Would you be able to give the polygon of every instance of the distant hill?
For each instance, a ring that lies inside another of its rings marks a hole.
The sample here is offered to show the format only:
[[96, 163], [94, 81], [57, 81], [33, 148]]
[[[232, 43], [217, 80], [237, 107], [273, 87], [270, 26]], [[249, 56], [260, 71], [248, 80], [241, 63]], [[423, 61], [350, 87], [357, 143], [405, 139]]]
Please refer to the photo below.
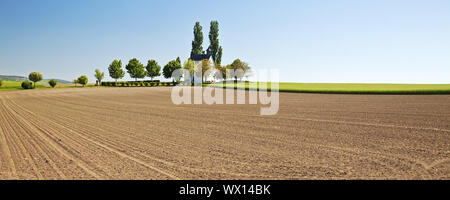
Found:
[[2, 80], [9, 81], [23, 81], [28, 79], [26, 77], [18, 76], [1, 75], [0, 75], [0, 79]]
[[[64, 80], [58, 79], [54, 79], [59, 83], [74, 83], [71, 81]], [[47, 82], [52, 79], [45, 79], [41, 82]]]
[[[7, 75], [0, 75], [0, 80], [11, 81], [23, 81], [28, 79], [29, 78], [21, 76]], [[71, 83], [73, 82], [65, 80], [59, 79], [55, 79], [57, 82], [62, 83]], [[47, 82], [51, 79], [45, 79], [41, 82]]]

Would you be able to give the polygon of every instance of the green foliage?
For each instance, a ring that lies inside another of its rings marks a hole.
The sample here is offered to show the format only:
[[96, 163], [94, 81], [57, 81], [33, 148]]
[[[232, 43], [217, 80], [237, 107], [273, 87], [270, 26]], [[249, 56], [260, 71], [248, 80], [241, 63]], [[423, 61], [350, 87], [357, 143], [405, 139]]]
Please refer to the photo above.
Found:
[[177, 69], [180, 69], [181, 67], [181, 62], [179, 57], [175, 60], [173, 60], [169, 62], [169, 63], [164, 66], [163, 71], [163, 76], [166, 78], [170, 78], [172, 77], [172, 73]]
[[207, 70], [208, 70], [214, 65], [210, 62], [211, 61], [207, 59], [203, 59], [201, 64], [202, 66], [202, 82], [204, 78], [208, 76], [209, 76], [209, 74], [205, 74]]
[[193, 77], [195, 68], [194, 69], [195, 65], [193, 60], [189, 59], [188, 60], [184, 62], [183, 67], [183, 69], [188, 70], [190, 72], [191, 78]]
[[39, 72], [32, 72], [29, 74], [29, 78], [28, 76], [29, 80], [30, 80], [34, 82], [34, 87], [36, 86], [36, 82], [38, 82], [42, 80], [43, 78], [42, 74]]
[[212, 58], [214, 62], [220, 65], [221, 63], [222, 52], [222, 48], [223, 47], [219, 46], [219, 38], [218, 40], [219, 32], [219, 23], [216, 21], [211, 21], [210, 23], [210, 27], [209, 38], [210, 42], [209, 49], [210, 49], [212, 54]]
[[24, 89], [33, 89], [33, 85], [32, 82], [26, 80], [22, 82], [21, 87]]
[[159, 66], [157, 62], [154, 60], [149, 60], [147, 65], [146, 67], [148, 74], [147, 76], [151, 78], [152, 81], [154, 77], [157, 77], [161, 75], [160, 70], [161, 72], [161, 66]]
[[202, 27], [199, 22], [196, 22], [195, 26], [194, 27], [194, 39], [192, 42], [191, 58], [194, 55], [202, 54], [203, 52], [203, 46], [202, 48], [203, 38]]
[[222, 54], [222, 50], [223, 50], [221, 46], [220, 45], [217, 56], [215, 63], [219, 65], [221, 65]]
[[3, 84], [3, 80], [0, 80], [0, 88]]
[[116, 82], [118, 78], [119, 79], [123, 78], [125, 74], [124, 70], [122, 68], [122, 64], [121, 60], [115, 60], [109, 65], [109, 69], [108, 67], [110, 77], [116, 80]]
[[50, 79], [52, 80], [48, 80], [50, 81], [48, 82], [51, 87], [53, 88], [57, 85], [57, 81], [54, 79]]
[[129, 61], [129, 62], [126, 66], [127, 71], [129, 74], [131, 78], [135, 78], [136, 80], [139, 78], [143, 78], [145, 77], [147, 73], [146, 74], [145, 68], [143, 64], [139, 62], [139, 60], [135, 58], [134, 58]]
[[100, 84], [104, 77], [104, 72], [100, 72], [100, 71], [101, 70], [97, 69], [96, 68], [95, 73], [94, 75], [98, 82]]
[[88, 77], [84, 75], [81, 76], [77, 78], [79, 79], [77, 79], [79, 84], [83, 85], [83, 88], [88, 82]]
[[244, 74], [238, 74], [240, 75], [234, 74], [237, 76], [233, 77], [233, 78], [237, 79], [236, 80], [243, 77], [246, 71], [249, 71], [250, 69], [249, 65], [247, 63], [243, 62], [239, 59], [235, 59], [232, 64], [228, 65], [227, 66], [228, 69], [233, 69], [235, 72], [240, 69], [241, 70], [244, 72]]
[[223, 66], [217, 65], [215, 67], [218, 72], [220, 72], [222, 76], [222, 79], [225, 79], [227, 74], [226, 72], [227, 66]]

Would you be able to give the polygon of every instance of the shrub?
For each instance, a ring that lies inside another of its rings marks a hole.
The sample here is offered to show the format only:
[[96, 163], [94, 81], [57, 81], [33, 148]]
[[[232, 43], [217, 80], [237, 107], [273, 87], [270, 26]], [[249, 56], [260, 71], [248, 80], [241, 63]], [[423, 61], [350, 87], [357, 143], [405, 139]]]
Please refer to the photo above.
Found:
[[32, 82], [26, 80], [22, 82], [21, 87], [24, 89], [32, 89], [33, 87], [33, 86]]
[[2, 86], [3, 82], [3, 80], [0, 80], [0, 88]]
[[52, 80], [48, 80], [50, 81], [48, 82], [51, 87], [53, 88], [57, 85], [57, 81], [54, 79], [50, 79]]

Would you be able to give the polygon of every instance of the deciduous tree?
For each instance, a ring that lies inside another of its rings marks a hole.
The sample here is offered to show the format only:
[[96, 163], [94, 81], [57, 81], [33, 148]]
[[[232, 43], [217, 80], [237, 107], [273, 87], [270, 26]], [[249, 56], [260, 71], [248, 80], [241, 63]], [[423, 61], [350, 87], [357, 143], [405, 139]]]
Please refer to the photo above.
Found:
[[161, 72], [161, 66], [159, 66], [157, 62], [154, 60], [149, 60], [147, 65], [146, 67], [148, 74], [147, 76], [151, 78], [152, 81], [154, 77], [157, 77], [161, 75], [160, 70]]
[[109, 69], [108, 67], [110, 77], [116, 80], [117, 83], [117, 80], [123, 78], [125, 74], [124, 70], [122, 68], [122, 64], [121, 60], [115, 60], [109, 65]]
[[[233, 64], [227, 65], [228, 70], [229, 69], [231, 69], [235, 71], [235, 76], [232, 78], [235, 78], [235, 80], [240, 79], [243, 77], [246, 71], [250, 70], [250, 68], [248, 64], [244, 62], [243, 63], [240, 59], [236, 59], [231, 63]], [[238, 70], [242, 70], [243, 74], [237, 74]]]
[[205, 72], [211, 68], [212, 64], [210, 60], [206, 59], [204, 59], [204, 61], [203, 59], [201, 63], [202, 69], [201, 68], [202, 72], [202, 82], [207, 81], [205, 80], [209, 75], [210, 74], [205, 74]]
[[42, 74], [39, 72], [32, 72], [29, 74], [29, 78], [28, 76], [29, 80], [30, 80], [34, 82], [34, 89], [36, 86], [36, 82], [38, 82], [42, 80], [43, 78]]
[[[194, 74], [194, 61], [193, 61], [190, 59], [188, 59], [188, 60], [184, 62], [183, 67], [183, 69], [188, 70], [190, 75], [190, 80], [188, 80], [192, 83], [193, 78]], [[186, 76], [185, 78], [187, 78]], [[185, 80], [186, 82], [186, 79]]]
[[[176, 69], [180, 69], [181, 67], [181, 62], [179, 57], [175, 60], [173, 60], [169, 62], [169, 63], [164, 66], [163, 71], [163, 76], [168, 79], [171, 78], [172, 78], [172, 74]], [[173, 81], [175, 81], [174, 78]]]
[[136, 82], [138, 78], [145, 78], [146, 74], [145, 68], [143, 64], [139, 62], [139, 60], [135, 58], [134, 58], [129, 61], [129, 62], [126, 66], [127, 71], [129, 74], [131, 78], [135, 78]]
[[97, 69], [96, 68], [95, 73], [94, 75], [98, 82], [98, 84], [101, 84], [101, 82], [104, 77], [104, 72], [100, 72], [100, 71], [101, 70]]
[[88, 77], [84, 75], [80, 76], [78, 79], [78, 83], [79, 83], [84, 87], [88, 82]]

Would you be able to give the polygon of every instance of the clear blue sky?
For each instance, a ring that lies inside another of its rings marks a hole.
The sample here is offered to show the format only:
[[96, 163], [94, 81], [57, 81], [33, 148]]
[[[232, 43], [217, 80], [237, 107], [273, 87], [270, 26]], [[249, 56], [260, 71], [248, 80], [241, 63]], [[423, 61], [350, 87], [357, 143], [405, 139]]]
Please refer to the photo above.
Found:
[[57, 78], [72, 80], [82, 74], [87, 74], [92, 83], [95, 67], [105, 71], [108, 78], [107, 68], [113, 59], [121, 59], [126, 64], [133, 56], [145, 63], [150, 59], [156, 59], [162, 66], [179, 55], [183, 61], [189, 57], [193, 35], [193, 26], [197, 20], [203, 25], [204, 49], [208, 44], [209, 21], [219, 20], [219, 39], [224, 51], [222, 64], [231, 63], [233, 59], [240, 58], [250, 64], [254, 69], [279, 68], [282, 82], [315, 82], [450, 83], [450, 0], [320, 0], [264, 1], [260, 0], [238, 1], [188, 1], [82, 0], [31, 0], [27, 1], [13, 0], [0, 0], [0, 74], [13, 75], [27, 75], [32, 71], [41, 71], [45, 78]]

